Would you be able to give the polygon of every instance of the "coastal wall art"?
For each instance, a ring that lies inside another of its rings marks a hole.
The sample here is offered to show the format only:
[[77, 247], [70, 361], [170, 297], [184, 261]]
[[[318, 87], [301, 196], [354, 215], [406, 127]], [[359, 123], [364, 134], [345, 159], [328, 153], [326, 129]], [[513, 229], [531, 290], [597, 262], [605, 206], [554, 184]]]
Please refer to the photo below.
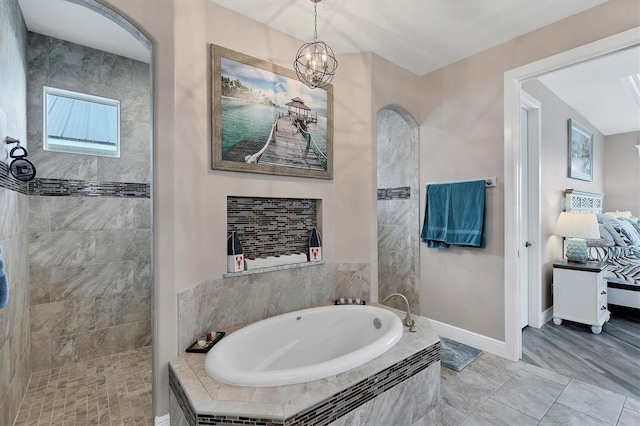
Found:
[[333, 178], [333, 87], [311, 89], [300, 82], [292, 70], [215, 45], [211, 45], [212, 139], [212, 169], [326, 179]]
[[568, 122], [569, 155], [568, 174], [570, 178], [588, 181], [593, 181], [593, 133], [580, 123], [573, 119], [569, 119]]

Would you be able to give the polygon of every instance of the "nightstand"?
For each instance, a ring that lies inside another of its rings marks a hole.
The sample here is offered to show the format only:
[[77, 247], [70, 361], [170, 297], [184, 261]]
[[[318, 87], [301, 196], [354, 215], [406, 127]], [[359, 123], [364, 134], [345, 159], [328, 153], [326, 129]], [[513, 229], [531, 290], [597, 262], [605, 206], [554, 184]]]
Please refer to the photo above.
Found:
[[577, 263], [564, 260], [555, 262], [553, 266], [553, 320], [555, 325], [560, 325], [564, 319], [585, 324], [591, 325], [591, 331], [595, 334], [599, 334], [602, 329], [602, 325], [609, 320], [610, 316], [607, 305], [607, 281], [604, 262], [595, 262]]

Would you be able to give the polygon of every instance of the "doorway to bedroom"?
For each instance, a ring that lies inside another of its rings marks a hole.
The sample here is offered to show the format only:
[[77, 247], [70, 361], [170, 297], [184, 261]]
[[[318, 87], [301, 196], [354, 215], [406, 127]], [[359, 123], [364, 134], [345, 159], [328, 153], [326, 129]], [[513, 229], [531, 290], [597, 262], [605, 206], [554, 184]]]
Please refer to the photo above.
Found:
[[[605, 83], [624, 87], [625, 76], [640, 74], [640, 65], [637, 60], [638, 37], [629, 32], [600, 41], [520, 68], [505, 75], [505, 105], [518, 104], [518, 110], [505, 108], [505, 125], [518, 136], [522, 125], [512, 125], [522, 119], [520, 95], [509, 91], [507, 79], [516, 76], [518, 92], [527, 92], [541, 102], [541, 140], [539, 150], [539, 167], [529, 167], [529, 172], [520, 174], [520, 184], [511, 186], [517, 201], [531, 200], [532, 185], [539, 184], [539, 208], [519, 204], [519, 213], [515, 214], [516, 229], [522, 229], [512, 247], [518, 247], [514, 255], [507, 250], [506, 262], [518, 266], [514, 272], [517, 277], [527, 277], [527, 283], [520, 283], [511, 300], [507, 291], [507, 300], [531, 302], [532, 292], [522, 293], [522, 288], [534, 288], [533, 297], [539, 297], [538, 308], [529, 313], [529, 325], [520, 331], [524, 316], [519, 302], [517, 311], [507, 312], [507, 335], [520, 337], [520, 357], [527, 362], [635, 398], [639, 398], [640, 366], [640, 310], [611, 307], [612, 320], [605, 325], [602, 335], [591, 334], [590, 326], [564, 321], [559, 327], [548, 322], [553, 316], [553, 263], [563, 256], [562, 240], [553, 233], [559, 214], [564, 208], [564, 189], [572, 189], [605, 194], [605, 210], [631, 210], [637, 217], [640, 194], [629, 179], [620, 178], [619, 171], [626, 160], [637, 170], [640, 162], [631, 140], [638, 140], [640, 128], [637, 117], [640, 103], [635, 103], [635, 128], [610, 128], [589, 110], [574, 101], [566, 92], [573, 82], [583, 88]], [[594, 132], [594, 153], [593, 180], [585, 181], [568, 178], [568, 119], [579, 120]], [[540, 273], [539, 280], [523, 272], [522, 262], [536, 249], [541, 257], [528, 268]], [[531, 146], [517, 136], [515, 157], [524, 162], [532, 153]], [[602, 104], [613, 110], [614, 96], [591, 96], [591, 104]], [[635, 68], [629, 70], [620, 65], [621, 57], [636, 54]], [[523, 210], [539, 215], [539, 220], [527, 220]], [[579, 80], [570, 74], [577, 71], [581, 78], [589, 75], [591, 81]], [[619, 197], [620, 187], [627, 188], [627, 197]], [[627, 155], [619, 156], [623, 145], [629, 148]], [[628, 91], [623, 93], [633, 105], [633, 98]], [[529, 251], [528, 255], [518, 258], [516, 254]], [[510, 220], [505, 207], [506, 224]], [[604, 93], [611, 95], [611, 88]], [[505, 144], [509, 138], [505, 132]], [[508, 280], [508, 265], [505, 271]]]

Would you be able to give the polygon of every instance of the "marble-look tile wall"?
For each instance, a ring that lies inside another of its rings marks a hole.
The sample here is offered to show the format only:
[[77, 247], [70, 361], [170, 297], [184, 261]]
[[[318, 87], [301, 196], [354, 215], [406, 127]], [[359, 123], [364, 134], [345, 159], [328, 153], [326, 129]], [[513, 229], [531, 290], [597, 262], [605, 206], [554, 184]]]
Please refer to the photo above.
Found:
[[[121, 198], [95, 193], [69, 193], [76, 196], [44, 196], [39, 192], [29, 197], [28, 251], [29, 255], [32, 351], [31, 364], [35, 371], [51, 368], [149, 345], [151, 341], [151, 279], [150, 265], [151, 249], [150, 198]], [[34, 33], [27, 33], [27, 111], [30, 160], [36, 165], [39, 179], [59, 179], [61, 183], [105, 182], [112, 186], [117, 182], [126, 182], [130, 185], [150, 183], [150, 80], [148, 64]], [[115, 158], [42, 151], [42, 127], [43, 85], [121, 100], [121, 157]]]
[[[402, 293], [408, 298], [412, 311], [419, 312], [419, 225], [418, 152], [418, 129], [410, 126], [401, 114], [408, 114], [397, 109], [386, 108], [378, 112], [377, 121], [377, 185], [379, 192], [391, 194], [398, 192], [398, 197], [385, 197], [377, 201], [378, 215], [378, 278], [379, 300], [394, 292]], [[386, 303], [399, 309], [404, 309], [402, 300], [395, 298]], [[406, 191], [379, 190], [408, 187], [410, 196], [406, 199]]]
[[32, 366], [35, 371], [51, 368], [149, 345], [151, 341], [151, 289], [150, 266], [151, 250], [150, 199], [137, 199], [98, 197], [59, 197], [31, 196], [29, 202], [29, 239]]
[[327, 263], [304, 268], [296, 268], [206, 281], [178, 295], [178, 319], [179, 347], [182, 352], [200, 336], [208, 330], [225, 331], [276, 315], [301, 309], [331, 304], [339, 297], [359, 297], [369, 301], [369, 274], [370, 266], [366, 264], [337, 264]]
[[[27, 42], [28, 73], [27, 90], [28, 138], [30, 142], [29, 158], [37, 168], [39, 178], [68, 179], [119, 182], [150, 183], [150, 77], [148, 64], [43, 35], [29, 32]], [[121, 100], [121, 158], [42, 151], [43, 129], [43, 86], [47, 86]]]
[[9, 287], [9, 297], [7, 305], [0, 310], [0, 424], [9, 425], [13, 423], [26, 390], [31, 372], [29, 357], [30, 344], [28, 291], [29, 287], [27, 237], [27, 218], [28, 196], [15, 190], [7, 175], [7, 145], [3, 143], [6, 135], [26, 141], [26, 62], [25, 51], [27, 31], [17, 0], [2, 0], [0, 6], [0, 164], [0, 245]]
[[419, 421], [428, 418], [429, 414], [434, 412], [440, 402], [440, 362], [438, 362], [374, 398], [331, 423], [330, 426], [362, 425], [374, 424], [385, 425], [412, 425], [423, 424]]

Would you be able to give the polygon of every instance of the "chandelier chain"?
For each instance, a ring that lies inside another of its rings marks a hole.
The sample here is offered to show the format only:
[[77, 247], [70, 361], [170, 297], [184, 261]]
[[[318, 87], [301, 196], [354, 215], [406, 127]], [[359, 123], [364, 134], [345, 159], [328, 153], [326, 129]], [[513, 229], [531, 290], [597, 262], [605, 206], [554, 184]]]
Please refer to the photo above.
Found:
[[314, 2], [314, 42], [316, 42], [318, 38], [317, 33], [317, 2]]

